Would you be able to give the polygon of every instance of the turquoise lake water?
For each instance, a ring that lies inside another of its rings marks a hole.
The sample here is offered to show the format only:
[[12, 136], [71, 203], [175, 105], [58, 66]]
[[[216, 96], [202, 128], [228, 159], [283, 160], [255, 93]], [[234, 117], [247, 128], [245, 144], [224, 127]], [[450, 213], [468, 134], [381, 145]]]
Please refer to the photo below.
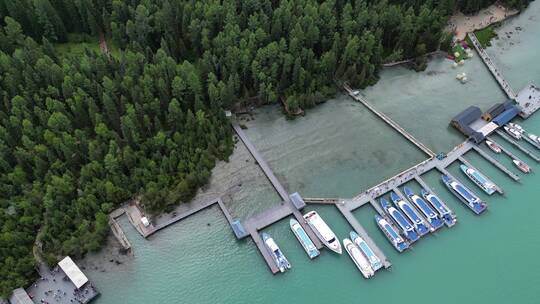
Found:
[[[346, 254], [339, 256], [326, 250], [314, 261], [309, 260], [284, 220], [267, 228], [293, 265], [293, 269], [285, 274], [272, 275], [251, 240], [236, 241], [219, 208], [207, 209], [145, 240], [137, 234], [125, 219], [121, 222], [134, 249], [134, 257], [113, 272], [86, 271], [102, 294], [95, 304], [190, 303], [363, 303], [505, 303], [540, 304], [539, 213], [540, 165], [497, 137], [495, 138], [532, 166], [534, 172], [529, 175], [520, 174], [507, 157], [494, 156], [522, 177], [520, 183], [513, 182], [474, 152], [465, 157], [504, 189], [505, 194], [488, 197], [464, 177], [456, 162], [448, 170], [489, 203], [489, 211], [477, 217], [453, 197], [440, 182], [437, 172], [428, 172], [423, 178], [458, 215], [458, 224], [452, 228], [442, 228], [437, 234], [425, 237], [415, 244], [412, 250], [399, 255], [379, 231], [373, 220], [374, 210], [367, 205], [354, 213], [373, 239], [393, 263], [392, 269], [379, 271], [371, 280], [365, 280]], [[343, 96], [308, 111], [306, 116], [292, 121], [286, 121], [275, 106], [257, 109], [256, 119], [247, 123], [247, 133], [289, 191], [298, 191], [305, 196], [350, 197], [425, 158], [423, 154], [362, 107]], [[425, 72], [417, 73], [401, 68], [388, 69], [382, 72], [380, 83], [364, 91], [369, 101], [438, 153], [447, 151], [465, 139], [448, 125], [450, 118], [469, 105], [477, 104], [484, 109], [495, 102], [503, 101], [505, 97], [479, 58], [475, 57], [454, 71], [446, 59], [433, 59]], [[488, 51], [516, 91], [530, 82], [540, 85], [540, 2], [536, 1], [519, 16], [505, 23], [499, 30], [500, 37]], [[306, 211], [316, 209], [341, 239], [347, 237], [351, 229], [334, 206], [308, 207]], [[244, 187], [251, 199], [276, 204], [277, 196]], [[540, 135], [540, 113], [525, 121], [518, 121], [529, 131]], [[234, 216], [254, 213], [250, 204], [243, 199], [234, 209]], [[464, 71], [471, 81], [464, 86], [454, 79], [456, 74]], [[503, 33], [513, 31], [509, 38]], [[524, 30], [516, 32], [516, 26]]]

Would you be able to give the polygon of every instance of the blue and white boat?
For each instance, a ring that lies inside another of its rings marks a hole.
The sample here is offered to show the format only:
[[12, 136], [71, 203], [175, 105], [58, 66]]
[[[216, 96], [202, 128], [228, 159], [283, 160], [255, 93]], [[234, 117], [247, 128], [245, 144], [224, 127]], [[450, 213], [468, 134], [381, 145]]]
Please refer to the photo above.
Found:
[[410, 203], [404, 200], [398, 195], [394, 192], [391, 192], [390, 196], [392, 201], [394, 205], [401, 209], [403, 212], [409, 219], [412, 223], [416, 231], [417, 231], [420, 237], [426, 234], [430, 231], [429, 225], [415, 209]]
[[399, 234], [386, 219], [379, 215], [375, 215], [375, 219], [377, 224], [383, 233], [391, 243], [398, 252], [402, 252], [410, 247], [406, 240], [402, 238]]
[[285, 272], [286, 270], [291, 268], [291, 266], [289, 262], [283, 254], [279, 247], [278, 246], [275, 242], [272, 237], [266, 233], [262, 233], [261, 235], [264, 242], [268, 250], [272, 255], [276, 264], [281, 272]]
[[442, 227], [444, 223], [438, 215], [428, 203], [423, 199], [419, 196], [414, 193], [410, 188], [404, 187], [403, 189], [405, 194], [408, 198], [422, 213], [429, 223], [431, 232], [435, 231]]
[[379, 269], [383, 267], [382, 263], [380, 259], [373, 251], [369, 246], [364, 239], [359, 236], [355, 231], [351, 231], [350, 233], [350, 237], [351, 239], [362, 252], [365, 255], [369, 262], [373, 271], [377, 271]]
[[380, 203], [382, 207], [386, 212], [395, 222], [399, 227], [404, 235], [410, 242], [414, 242], [420, 238], [414, 227], [400, 211], [384, 198], [380, 198]]
[[442, 175], [441, 178], [443, 182], [452, 193], [453, 193], [474, 212], [478, 215], [485, 211], [487, 208], [487, 203], [483, 202], [480, 198], [469, 189], [459, 182], [453, 179], [446, 175]]
[[315, 258], [315, 257], [319, 256], [320, 252], [319, 251], [314, 244], [300, 224], [294, 219], [290, 219], [290, 227], [292, 231], [306, 252], [311, 259]]
[[453, 212], [440, 198], [424, 189], [422, 188], [421, 193], [425, 200], [429, 202], [435, 209], [439, 214], [443, 220], [447, 227], [451, 227], [457, 223], [457, 216]]
[[485, 192], [489, 195], [492, 195], [497, 189], [496, 190], [496, 185], [484, 175], [478, 171], [463, 164], [460, 167], [460, 168], [464, 174], [468, 176], [471, 180]]

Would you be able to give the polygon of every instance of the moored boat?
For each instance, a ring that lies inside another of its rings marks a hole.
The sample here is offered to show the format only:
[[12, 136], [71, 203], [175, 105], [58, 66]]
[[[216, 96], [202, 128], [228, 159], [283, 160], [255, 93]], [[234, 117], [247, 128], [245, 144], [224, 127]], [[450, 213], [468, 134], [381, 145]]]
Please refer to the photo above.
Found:
[[395, 222], [401, 230], [403, 234], [410, 242], [414, 242], [420, 238], [414, 227], [407, 219], [404, 214], [403, 214], [396, 208], [389, 203], [385, 198], [381, 198], [380, 203], [382, 207], [386, 212]]
[[383, 266], [381, 261], [379, 257], [375, 254], [371, 248], [364, 239], [359, 236], [356, 232], [352, 231], [351, 230], [350, 235], [351, 240], [355, 243], [362, 252], [365, 255], [369, 262], [373, 271], [377, 271], [379, 269]]
[[425, 200], [429, 202], [432, 205], [442, 218], [445, 223], [447, 227], [451, 227], [457, 223], [457, 217], [449, 207], [438, 197], [434, 194], [422, 188], [421, 193]]
[[520, 140], [522, 136], [521, 132], [513, 128], [506, 126], [504, 126], [504, 130], [512, 137], [518, 140]]
[[370, 265], [369, 261], [367, 259], [362, 253], [358, 247], [349, 239], [345, 238], [343, 241], [343, 245], [348, 254], [362, 274], [366, 279], [371, 278], [374, 274], [374, 272]]
[[540, 146], [540, 137], [537, 136], [537, 135], [529, 133], [528, 135], [527, 133], [528, 138], [530, 139], [537, 144], [539, 144]]
[[403, 199], [398, 195], [394, 192], [391, 192], [390, 196], [392, 201], [394, 205], [401, 209], [411, 222], [420, 237], [426, 234], [430, 231], [429, 223], [428, 225], [425, 220], [409, 202]]
[[285, 272], [286, 270], [291, 268], [291, 265], [282, 252], [271, 236], [266, 233], [262, 233], [262, 238], [269, 252], [271, 253], [274, 260], [280, 271], [281, 272]]
[[489, 148], [494, 152], [497, 153], [497, 154], [502, 152], [502, 149], [496, 144], [488, 140], [486, 140], [486, 143]]
[[402, 238], [399, 234], [394, 228], [386, 219], [379, 215], [375, 215], [375, 220], [378, 226], [393, 246], [398, 252], [402, 252], [410, 247], [406, 240]]
[[526, 164], [523, 162], [519, 160], [513, 159], [512, 161], [521, 171], [525, 173], [529, 173], [531, 172], [531, 168]]
[[314, 244], [300, 224], [294, 219], [290, 219], [290, 227], [292, 231], [310, 258], [312, 259], [318, 256], [319, 256], [320, 252], [319, 251]]
[[485, 176], [480, 172], [474, 169], [463, 164], [459, 166], [461, 167], [460, 168], [465, 175], [479, 187], [485, 192], [489, 195], [492, 195], [497, 189], [494, 183]]
[[487, 203], [483, 202], [480, 198], [469, 189], [459, 182], [453, 179], [446, 175], [442, 175], [441, 178], [443, 182], [451, 192], [455, 195], [468, 207], [476, 214], [479, 215], [487, 209]]
[[510, 122], [510, 123], [507, 124], [509, 127], [517, 131], [522, 134], [526, 133], [525, 132], [525, 131], [519, 124]]
[[304, 218], [313, 230], [314, 232], [324, 245], [331, 250], [339, 254], [342, 254], [342, 250], [341, 245], [335, 234], [318, 214], [316, 211], [310, 211], [304, 215]]
[[442, 227], [444, 224], [440, 217], [438, 215], [426, 201], [419, 196], [414, 193], [410, 188], [404, 187], [403, 189], [405, 194], [412, 203], [417, 207], [427, 220], [429, 224], [431, 233], [435, 231]]

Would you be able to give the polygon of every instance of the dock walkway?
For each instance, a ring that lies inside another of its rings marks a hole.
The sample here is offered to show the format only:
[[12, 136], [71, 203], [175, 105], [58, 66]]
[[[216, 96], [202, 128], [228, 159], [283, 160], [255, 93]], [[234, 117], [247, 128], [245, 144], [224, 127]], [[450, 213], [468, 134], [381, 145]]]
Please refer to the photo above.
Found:
[[485, 50], [481, 45], [477, 38], [475, 34], [471, 32], [472, 33], [468, 33], [469, 37], [473, 44], [473, 45], [483, 61], [486, 65], [493, 76], [499, 84], [510, 100], [511, 99], [516, 99], [516, 94], [509, 84], [504, 78], [499, 70]]
[[260, 167], [282, 199], [285, 201], [289, 200], [289, 195], [283, 186], [279, 181], [267, 163], [254, 146], [249, 139], [237, 122], [233, 120], [232, 123], [233, 128], [246, 147], [255, 159]]
[[[485, 159], [489, 162], [512, 179], [517, 182], [520, 180], [520, 177], [507, 168], [491, 156], [486, 152], [480, 148], [474, 145], [473, 149]], [[487, 139], [495, 143], [492, 139], [489, 138]], [[502, 151], [503, 147], [497, 144], [501, 149]]]
[[356, 95], [353, 91], [347, 84], [343, 86], [348, 93], [350, 97], [357, 101], [361, 103], [373, 113], [389, 125], [408, 140], [429, 156], [434, 158], [435, 153], [403, 128], [384, 113], [379, 111], [368, 102], [359, 92]]

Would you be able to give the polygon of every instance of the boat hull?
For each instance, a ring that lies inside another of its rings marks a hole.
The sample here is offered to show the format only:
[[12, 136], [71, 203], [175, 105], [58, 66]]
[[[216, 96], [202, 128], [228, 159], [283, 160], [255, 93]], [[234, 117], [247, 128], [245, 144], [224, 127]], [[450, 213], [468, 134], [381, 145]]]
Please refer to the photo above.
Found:
[[292, 219], [290, 221], [290, 227], [293, 233], [304, 249], [304, 250], [308, 256], [312, 259], [320, 255], [319, 251], [315, 246], [305, 231], [296, 220]]
[[457, 218], [450, 208], [439, 198], [435, 195], [425, 190], [422, 190], [422, 195], [426, 201], [430, 203], [435, 209], [437, 211], [447, 227], [453, 227], [457, 222]]
[[338, 254], [342, 254], [342, 247], [335, 234], [330, 228], [315, 211], [311, 211], [304, 215], [304, 218], [312, 229], [316, 235], [325, 246], [329, 249]]
[[460, 168], [463, 173], [474, 183], [481, 189], [486, 193], [491, 196], [496, 190], [494, 183], [481, 173], [467, 166], [461, 164]]
[[443, 182], [450, 191], [459, 199], [470, 209], [476, 214], [479, 215], [483, 213], [487, 208], [487, 204], [479, 199], [473, 192], [460, 183], [447, 177], [443, 175]]
[[375, 217], [376, 224], [396, 250], [401, 253], [402, 252], [409, 248], [409, 245], [399, 234], [391, 225], [387, 220], [377, 214]]
[[380, 259], [373, 251], [369, 246], [366, 241], [359, 236], [356, 232], [352, 231], [351, 230], [350, 235], [351, 239], [354, 243], [362, 252], [369, 262], [373, 271], [376, 271], [383, 267], [382, 263]]

